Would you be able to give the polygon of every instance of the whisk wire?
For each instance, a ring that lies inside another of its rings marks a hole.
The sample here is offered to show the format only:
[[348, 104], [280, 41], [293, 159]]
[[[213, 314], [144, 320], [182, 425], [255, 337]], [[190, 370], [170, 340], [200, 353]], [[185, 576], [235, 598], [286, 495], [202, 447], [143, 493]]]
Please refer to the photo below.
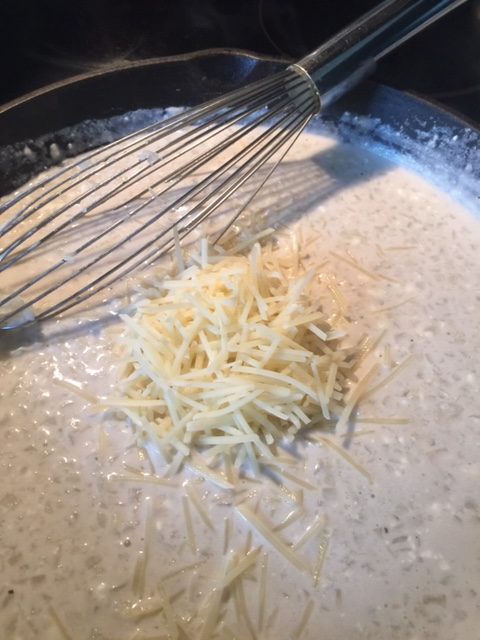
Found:
[[[154, 163], [153, 167], [142, 167], [126, 181], [96, 200], [76, 214], [66, 224], [70, 224], [76, 221], [120, 192], [126, 189], [139, 179], [147, 177], [165, 166], [168, 162], [176, 159], [210, 138], [204, 134], [211, 132], [212, 136], [217, 134], [230, 125], [253, 113], [269, 99], [273, 97], [279, 97], [278, 86], [274, 84], [274, 88], [264, 92], [252, 102], [248, 96], [232, 106], [229, 111], [234, 115], [222, 121], [217, 118], [209, 129], [203, 121], [197, 124], [196, 128], [199, 132], [187, 131], [175, 140], [175, 146], [170, 141], [160, 149], [155, 149], [156, 154], [162, 154], [165, 149], [170, 149], [165, 156], [158, 156], [162, 163]], [[128, 165], [119, 172], [110, 174], [107, 179], [95, 184], [91, 189], [82, 193], [59, 208], [52, 214], [43, 219], [35, 226], [2, 250], [2, 261], [14, 250], [40, 229], [44, 228], [66, 211], [110, 183], [115, 182], [122, 176], [130, 171], [132, 167]], [[78, 175], [76, 180], [70, 183], [66, 180], [62, 189], [58, 191], [53, 187], [40, 195], [35, 201], [30, 203], [2, 228], [3, 235], [10, 231], [23, 222], [37, 211], [76, 186], [83, 183], [89, 177], [99, 168], [95, 166], [89, 173]], [[118, 162], [119, 154], [125, 156], [125, 148], [121, 147], [109, 161], [100, 163], [103, 170]], [[147, 140], [150, 144], [165, 136], [165, 134], [156, 132], [153, 137]], [[236, 113], [238, 107], [250, 104], [247, 111]], [[142, 147], [146, 139], [144, 135], [141, 142], [135, 145], [135, 150]], [[182, 143], [186, 138], [190, 144], [181, 148]], [[136, 164], [144, 164], [140, 159]], [[179, 145], [181, 150], [176, 156]], [[128, 204], [131, 200], [127, 200], [124, 204]], [[143, 195], [144, 191], [138, 195]]]
[[[207, 186], [212, 183], [248, 152], [251, 147], [247, 148], [233, 157], [216, 170], [212, 172], [197, 185], [189, 190], [186, 194], [151, 218], [136, 231], [117, 243], [85, 266], [82, 270], [78, 271], [60, 284], [64, 284], [72, 277], [77, 277], [87, 269], [107, 256], [157, 221], [172, 208], [178, 207], [199, 193]], [[187, 166], [186, 170], [191, 171], [203, 165], [230, 145], [254, 130], [258, 125], [263, 123], [281, 111], [288, 103], [288, 99], [284, 98], [275, 109], [268, 112], [247, 127], [241, 128], [237, 133], [222, 144], [210, 150], [204, 155], [199, 156]], [[111, 233], [127, 219], [132, 217], [161, 195], [172, 188], [182, 180], [181, 175], [174, 181], [174, 172], [158, 181], [169, 183], [161, 194], [156, 194], [102, 232], [81, 245], [70, 253], [69, 258], [79, 254]], [[16, 296], [21, 295], [29, 288], [51, 274], [65, 264], [67, 259], [63, 258], [6, 298], [3, 302], [7, 302]], [[56, 230], [38, 240], [36, 244], [25, 250], [21, 255], [15, 257], [15, 262], [46, 242], [68, 224], [68, 220]], [[256, 140], [259, 142], [270, 133], [268, 129]], [[46, 296], [55, 289], [50, 288], [45, 292]], [[279, 122], [282, 124], [286, 116]]]
[[[139, 202], [116, 220], [82, 242], [71, 251], [18, 286], [0, 301], [0, 307], [26, 294], [45, 279], [58, 271], [60, 276], [56, 281], [30, 296], [14, 313], [18, 313], [58, 293], [77, 279], [102, 265], [103, 272], [37, 313], [37, 320], [51, 318], [90, 298], [141, 266], [150, 263], [170, 250], [174, 244], [173, 233], [181, 241], [224, 204], [264, 164], [282, 151], [260, 183], [230, 218], [229, 228], [264, 185], [280, 161], [312, 117], [316, 109], [311, 89], [297, 73], [288, 70], [267, 81], [238, 91], [232, 96], [213, 101], [185, 117], [175, 117], [173, 123], [143, 129], [139, 138], [132, 134], [126, 139], [88, 155], [87, 159], [95, 158], [97, 163], [86, 168], [80, 161], [73, 166], [80, 171], [52, 186], [43, 180], [40, 195], [36, 196], [34, 189], [28, 189], [22, 197], [35, 196], [0, 232], [0, 238], [58, 199], [60, 205], [29, 229], [10, 241], [0, 254], [0, 272], [20, 264], [30, 254], [55, 238], [117, 195], [123, 196], [120, 209]], [[172, 201], [151, 214], [138, 227], [118, 238], [113, 233], [176, 188], [184, 189]], [[113, 242], [82, 264], [62, 274], [60, 270], [82, 254], [111, 237]], [[159, 159], [144, 166], [143, 161], [128, 163], [131, 156], [146, 144], [149, 151]], [[148, 230], [173, 211], [177, 213], [185, 206], [187, 211], [149, 237]], [[110, 266], [105, 261], [135, 239], [140, 240], [140, 245]], [[75, 187], [82, 187], [95, 170], [101, 171], [100, 180], [81, 194], [71, 194]], [[218, 158], [222, 159], [220, 166], [214, 167], [192, 185], [187, 181]], [[152, 178], [146, 186], [142, 182], [133, 196], [127, 190], [147, 178]], [[82, 210], [63, 219], [74, 207], [83, 205]], [[244, 146], [223, 160], [222, 155], [227, 154], [240, 144]], [[114, 167], [113, 177], [102, 172], [109, 167]], [[67, 175], [68, 168], [61, 170], [54, 179]], [[71, 196], [65, 204], [61, 204], [63, 195]], [[12, 316], [13, 312], [2, 318], [2, 323]], [[18, 205], [23, 198], [17, 196], [14, 200]], [[200, 152], [196, 156], [190, 157], [198, 148]], [[42, 229], [46, 232], [36, 239]], [[105, 148], [109, 155], [105, 161]], [[85, 202], [92, 195], [94, 200]], [[192, 124], [186, 131], [186, 123]]]
[[[371, 60], [377, 60], [424, 27], [466, 0], [385, 0], [372, 11], [368, 12], [320, 47], [283, 71], [212, 100], [163, 122], [157, 122], [92, 152], [40, 182], [35, 181], [0, 207], [1, 224], [0, 229], [0, 272], [6, 274], [1, 281], [12, 281], [11, 290], [0, 299], [0, 328], [14, 316], [39, 303], [37, 319], [51, 318], [90, 298], [143, 265], [148, 265], [184, 239], [213, 213], [222, 214], [223, 207], [242, 186], [269, 161], [274, 160], [262, 178], [235, 210], [217, 241], [223, 236], [262, 188], [295, 140], [321, 106], [335, 100], [372, 69]], [[55, 262], [46, 267], [42, 259], [33, 260], [36, 251]], [[63, 253], [63, 258], [52, 255], [52, 245]], [[67, 253], [66, 238], [71, 239], [75, 246]], [[19, 283], [8, 276], [13, 273], [21, 276]], [[57, 279], [52, 284], [47, 280], [51, 275]], [[79, 276], [89, 278], [84, 285]]]
[[[76, 222], [93, 210], [133, 184], [141, 177], [142, 179], [156, 172], [170, 162], [172, 162], [207, 141], [230, 125], [253, 114], [264, 102], [265, 94], [254, 102], [247, 111], [233, 116], [224, 123], [218, 123], [213, 127], [213, 131], [207, 130], [209, 135], [205, 136], [202, 131], [191, 137], [187, 131], [175, 143], [180, 144], [186, 137], [190, 144], [182, 149], [175, 155], [176, 147], [163, 157], [163, 162], [156, 164], [148, 170], [143, 168], [112, 191], [108, 192], [78, 213], [74, 215], [50, 233], [41, 238], [41, 243], [45, 242], [68, 226]], [[78, 204], [86, 197], [108, 183], [116, 180], [122, 175], [129, 171], [130, 166], [72, 200], [59, 208], [52, 214], [39, 222], [34, 228], [30, 229], [1, 251], [0, 272], [26, 256], [32, 251], [38, 248], [39, 244], [32, 245], [25, 251], [16, 255], [14, 261], [8, 262], [4, 261], [11, 253], [25, 242], [34, 234], [48, 225], [72, 207]], [[123, 205], [127, 205], [135, 199], [143, 195], [161, 182], [174, 179], [175, 174], [171, 174], [167, 177], [163, 177], [158, 181], [153, 183], [146, 189], [125, 201]], [[7, 225], [3, 230], [4, 235], [14, 227], [34, 213], [29, 211], [23, 219], [18, 220], [14, 225]], [[40, 204], [44, 206], [59, 195], [55, 194], [48, 200]], [[191, 170], [192, 165], [188, 165], [181, 169], [187, 172]], [[156, 154], [169, 147], [168, 143], [160, 150], [156, 150]], [[84, 180], [80, 179], [69, 186], [74, 186]], [[279, 98], [277, 90], [275, 98]], [[295, 89], [298, 83], [292, 85]], [[198, 128], [202, 127], [201, 123]]]
[[[39, 315], [37, 319], [45, 319], [64, 312], [114, 284], [117, 280], [125, 277], [143, 264], [149, 264], [167, 253], [173, 248], [175, 240], [171, 239], [156, 247], [145, 256], [143, 252], [158, 240], [165, 236], [165, 230], [154, 238], [152, 242], [145, 244], [139, 249], [88, 285], [82, 288], [64, 300]], [[217, 208], [272, 156], [284, 145], [286, 139], [291, 138], [290, 142], [259, 185], [229, 223], [227, 227], [230, 227], [264, 185], [273, 172], [300, 134], [308, 124], [313, 116], [312, 112], [305, 118], [306, 111], [300, 116], [296, 116], [298, 121], [294, 130], [294, 135], [284, 135], [282, 139], [272, 146], [264, 156], [260, 158], [247, 174], [243, 176], [241, 181], [231, 186], [230, 190], [222, 195], [222, 198], [212, 203], [208, 209], [204, 209], [186, 228], [181, 229], [178, 235], [179, 241], [183, 240], [209, 216]], [[140, 259], [119, 273], [115, 272], [140, 255]], [[115, 277], [102, 283], [99, 287], [95, 286], [114, 273]], [[167, 230], [172, 231], [176, 224]]]
[[[153, 130], [165, 135], [168, 131], [181, 126], [187, 126], [192, 122], [196, 121], [202, 116], [209, 113], [215, 113], [217, 109], [229, 104], [232, 95], [234, 103], [236, 98], [255, 92], [257, 88], [262, 87], [267, 88], [282, 81], [285, 72], [281, 71], [265, 80], [259, 80], [234, 91], [212, 99], [189, 111], [175, 115], [162, 122], [156, 122], [129, 134], [116, 141], [110, 143], [83, 156], [82, 159], [59, 170], [53, 177], [49, 176], [43, 180], [28, 187], [0, 206], [0, 215], [9, 210], [16, 204], [36, 191], [40, 192], [39, 197], [47, 192], [42, 193], [44, 185], [51, 185], [54, 180], [60, 178], [78, 168], [84, 171], [91, 167], [90, 161], [97, 156], [107, 155], [109, 151], [118, 147], [120, 141], [124, 145], [128, 141], [133, 139], [132, 143], [119, 149], [119, 154], [129, 150], [133, 146], [142, 147]], [[75, 176], [71, 176], [66, 182]]]
[[[268, 138], [272, 137], [277, 127], [281, 128], [286, 122], [291, 113], [286, 113], [277, 123], [275, 128], [267, 129], [257, 139], [255, 145], [250, 145], [236, 154], [216, 170], [210, 173], [198, 184], [193, 187], [186, 193], [151, 217], [138, 229], [110, 247], [99, 256], [93, 259], [72, 275], [70, 274], [59, 283], [43, 292], [41, 296], [48, 295], [69, 282], [72, 277], [76, 278], [95, 264], [107, 257], [126, 243], [131, 241], [160, 219], [170, 210], [178, 208], [200, 193], [208, 186], [213, 183], [244, 157], [251, 153], [257, 144], [264, 143], [264, 145], [250, 160], [254, 159], [270, 142]], [[201, 201], [167, 229], [162, 229], [161, 233], [144, 244], [133, 257], [150, 247], [155, 242], [185, 221], [196, 211], [201, 211], [211, 198], [219, 192], [225, 183], [222, 183], [215, 188], [213, 192], [207, 193]], [[64, 264], [63, 259], [48, 270], [34, 282], [27, 283], [30, 287], [43, 277], [49, 275]], [[98, 240], [101, 236], [96, 236], [76, 250], [79, 254]], [[221, 201], [217, 202], [215, 207], [204, 211], [202, 220], [211, 214], [227, 197], [226, 195]], [[120, 220], [102, 234], [110, 233], [125, 220]], [[235, 171], [234, 178], [248, 164], [248, 160]], [[93, 286], [109, 275], [110, 271], [90, 284]], [[244, 182], [246, 178], [230, 191], [228, 195], [234, 191]], [[288, 128], [285, 133], [285, 138], [291, 137]], [[26, 288], [18, 290], [17, 295], [24, 293]], [[277, 147], [273, 147], [272, 154], [276, 151]], [[239, 133], [245, 134], [247, 130], [243, 130]], [[254, 124], [249, 129], [255, 129]], [[33, 303], [39, 301], [34, 298]], [[309, 103], [307, 97], [305, 104]], [[190, 225], [187, 232], [191, 231]], [[119, 264], [120, 269], [123, 264]], [[73, 298], [77, 294], [72, 294]]]

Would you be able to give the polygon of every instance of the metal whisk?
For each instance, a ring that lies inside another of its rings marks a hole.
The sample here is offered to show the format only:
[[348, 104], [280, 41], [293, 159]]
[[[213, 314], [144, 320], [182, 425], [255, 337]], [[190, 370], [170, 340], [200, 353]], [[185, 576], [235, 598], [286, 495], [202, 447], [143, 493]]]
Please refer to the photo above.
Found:
[[386, 0], [308, 56], [277, 74], [155, 124], [93, 152], [41, 182], [35, 182], [0, 207], [0, 295], [0, 327], [13, 328], [32, 318], [24, 313], [34, 306], [36, 320], [51, 318], [109, 288], [133, 271], [165, 254], [215, 212], [229, 215], [223, 233], [250, 203], [298, 137], [318, 111], [341, 95], [371, 70], [377, 60], [405, 40], [466, 0]]

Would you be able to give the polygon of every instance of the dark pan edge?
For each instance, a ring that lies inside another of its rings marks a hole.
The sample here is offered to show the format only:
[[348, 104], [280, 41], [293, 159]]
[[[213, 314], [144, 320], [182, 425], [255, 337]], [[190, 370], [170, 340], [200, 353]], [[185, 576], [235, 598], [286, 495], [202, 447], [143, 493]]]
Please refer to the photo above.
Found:
[[[175, 106], [192, 105], [275, 72], [288, 63], [284, 60], [231, 49], [198, 51], [194, 53], [124, 64], [104, 70], [96, 70], [47, 87], [23, 97], [0, 108], [0, 193], [6, 193], [35, 173], [69, 156], [94, 146], [87, 138], [95, 135], [95, 121], [113, 117], [111, 137], [117, 136], [115, 117], [130, 111]], [[478, 129], [448, 111], [420, 98], [368, 81], [336, 104], [322, 118], [338, 129], [346, 140], [358, 138], [360, 118], [373, 118], [379, 125], [365, 135], [375, 136], [380, 144], [387, 143], [386, 133], [394, 129], [417, 144], [428, 143], [433, 131], [445, 133], [438, 142], [438, 150], [460, 168], [470, 164], [473, 176], [480, 178], [480, 164], [477, 151], [480, 146], [480, 133]], [[71, 143], [82, 123], [85, 144], [80, 148]], [[33, 153], [30, 157], [19, 153], [26, 143]], [[50, 153], [52, 143], [61, 153]], [[455, 146], [448, 143], [455, 138]]]

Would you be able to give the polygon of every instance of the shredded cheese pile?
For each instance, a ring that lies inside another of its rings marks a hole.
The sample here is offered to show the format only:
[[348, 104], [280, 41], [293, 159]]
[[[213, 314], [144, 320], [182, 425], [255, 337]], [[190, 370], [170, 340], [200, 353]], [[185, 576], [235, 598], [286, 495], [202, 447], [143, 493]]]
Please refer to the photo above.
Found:
[[175, 277], [163, 279], [137, 306], [133, 316], [123, 316], [126, 329], [122, 337], [126, 358], [121, 398], [110, 398], [104, 404], [122, 411], [136, 428], [140, 441], [153, 441], [169, 464], [171, 472], [177, 470], [194, 449], [207, 449], [214, 461], [234, 464], [237, 469], [249, 462], [255, 474], [262, 463], [274, 458], [276, 442], [294, 437], [301, 429], [347, 419], [352, 407], [345, 400], [351, 375], [360, 357], [356, 348], [342, 348], [344, 333], [332, 327], [322, 307], [320, 275], [314, 268], [293, 279], [271, 251], [264, 251], [256, 243], [248, 255], [210, 255], [207, 242], [202, 240], [200, 254], [192, 258], [193, 265], [183, 270]]

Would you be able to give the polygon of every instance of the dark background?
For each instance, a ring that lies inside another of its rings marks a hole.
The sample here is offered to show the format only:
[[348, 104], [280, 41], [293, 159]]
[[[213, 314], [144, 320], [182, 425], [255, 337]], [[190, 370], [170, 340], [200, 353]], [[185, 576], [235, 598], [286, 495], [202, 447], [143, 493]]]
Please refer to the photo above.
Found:
[[[237, 47], [262, 53], [297, 58], [309, 51], [348, 22], [378, 3], [369, 0], [68, 0], [0, 0], [0, 104], [55, 81], [90, 70], [139, 59], [175, 54], [213, 47]], [[391, 54], [380, 64], [375, 77], [378, 81], [428, 97], [480, 123], [480, 0], [470, 1]]]

